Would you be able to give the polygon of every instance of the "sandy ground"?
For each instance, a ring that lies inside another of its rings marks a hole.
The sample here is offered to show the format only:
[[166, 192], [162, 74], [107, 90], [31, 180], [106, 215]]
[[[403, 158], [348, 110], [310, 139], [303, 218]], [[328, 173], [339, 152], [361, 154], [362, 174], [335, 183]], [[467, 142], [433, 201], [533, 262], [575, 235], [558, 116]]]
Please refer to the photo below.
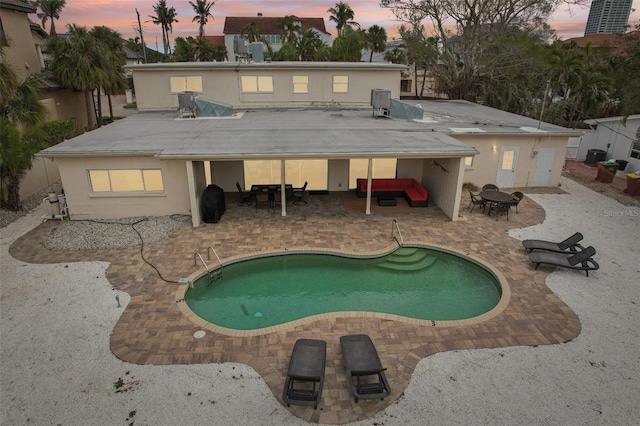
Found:
[[[578, 230], [584, 234], [586, 243], [595, 246], [601, 269], [588, 278], [582, 273], [560, 269], [549, 276], [548, 285], [580, 316], [583, 331], [574, 341], [559, 345], [440, 353], [420, 361], [402, 398], [378, 415], [357, 425], [492, 425], [533, 424], [556, 425], [639, 425], [640, 365], [640, 264], [639, 259], [640, 209], [628, 207], [563, 178], [568, 195], [530, 195], [547, 210], [547, 218], [542, 225], [509, 232], [514, 237], [560, 240]], [[8, 255], [9, 244], [39, 223], [40, 213], [35, 212], [0, 230], [1, 294], [0, 304], [1, 425], [46, 424], [83, 425], [202, 425], [296, 425], [306, 423], [292, 415], [277, 401], [255, 370], [241, 364], [220, 364], [177, 366], [142, 366], [121, 362], [109, 352], [109, 334], [129, 299], [127, 294], [115, 291], [105, 277], [106, 262], [42, 265], [24, 264]], [[123, 307], [117, 306], [116, 294]]]

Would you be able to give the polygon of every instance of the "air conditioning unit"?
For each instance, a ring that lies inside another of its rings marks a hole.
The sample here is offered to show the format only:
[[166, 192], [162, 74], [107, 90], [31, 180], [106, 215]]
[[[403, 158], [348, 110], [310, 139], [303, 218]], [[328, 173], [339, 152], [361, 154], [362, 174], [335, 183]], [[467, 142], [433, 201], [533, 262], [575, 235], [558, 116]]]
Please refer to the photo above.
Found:
[[371, 94], [371, 106], [375, 109], [389, 109], [391, 105], [391, 91], [387, 90], [377, 89], [372, 89]]
[[233, 40], [233, 49], [235, 54], [246, 54], [248, 53], [247, 46], [247, 40], [243, 38], [237, 38]]

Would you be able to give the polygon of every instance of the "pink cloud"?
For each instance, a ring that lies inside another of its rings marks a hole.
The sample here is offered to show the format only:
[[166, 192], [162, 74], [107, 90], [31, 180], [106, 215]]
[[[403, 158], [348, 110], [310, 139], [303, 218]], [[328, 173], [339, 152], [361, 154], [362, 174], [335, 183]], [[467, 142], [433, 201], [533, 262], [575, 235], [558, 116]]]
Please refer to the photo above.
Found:
[[[161, 29], [150, 21], [149, 15], [154, 15], [153, 6], [157, 3], [153, 0], [67, 0], [67, 4], [61, 13], [61, 18], [56, 24], [59, 33], [66, 24], [73, 23], [90, 28], [97, 25], [105, 25], [121, 33], [123, 38], [134, 37], [137, 24], [136, 8], [138, 9], [143, 27], [145, 40], [150, 47], [155, 47], [156, 36], [161, 47]], [[303, 17], [324, 17], [327, 30], [335, 36], [335, 25], [329, 19], [328, 9], [335, 6], [336, 0], [303, 1], [257, 0], [246, 0], [242, 2], [235, 2], [227, 0], [217, 0], [212, 9], [213, 17], [205, 27], [206, 35], [222, 35], [225, 16], [254, 16], [261, 12], [264, 16], [283, 16], [291, 14]], [[393, 14], [387, 9], [380, 8], [378, 0], [352, 0], [347, 2], [355, 12], [355, 19], [365, 29], [375, 24], [385, 27], [390, 38], [397, 36], [397, 29], [401, 24], [393, 19]], [[588, 6], [562, 6], [549, 18], [549, 23], [557, 32], [559, 37], [565, 39], [583, 35], [589, 10]], [[194, 14], [188, 0], [167, 0], [168, 5], [175, 7], [179, 23], [174, 24], [172, 38], [197, 34], [198, 24], [192, 21]], [[634, 0], [633, 7], [636, 11], [630, 16], [629, 24], [634, 25], [640, 22], [640, 0]], [[34, 14], [31, 19], [37, 20]]]

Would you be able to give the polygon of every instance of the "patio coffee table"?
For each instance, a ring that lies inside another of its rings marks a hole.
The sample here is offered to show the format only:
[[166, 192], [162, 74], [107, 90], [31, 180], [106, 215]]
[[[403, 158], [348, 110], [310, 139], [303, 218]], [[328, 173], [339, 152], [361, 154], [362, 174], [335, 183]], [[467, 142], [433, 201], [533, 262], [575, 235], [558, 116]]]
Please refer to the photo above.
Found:
[[378, 196], [377, 199], [377, 204], [380, 206], [395, 206], [397, 205], [397, 201], [395, 197], [390, 196], [386, 195], [388, 196]]

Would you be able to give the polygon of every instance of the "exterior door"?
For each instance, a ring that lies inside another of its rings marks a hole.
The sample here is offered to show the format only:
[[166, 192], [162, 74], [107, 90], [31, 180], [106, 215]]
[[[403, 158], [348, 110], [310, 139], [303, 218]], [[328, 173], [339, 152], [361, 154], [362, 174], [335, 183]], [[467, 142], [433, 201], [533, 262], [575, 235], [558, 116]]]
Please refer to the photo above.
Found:
[[509, 188], [513, 187], [517, 161], [519, 151], [519, 147], [515, 147], [503, 146], [501, 149], [496, 180], [496, 185], [501, 188]]
[[533, 184], [534, 187], [545, 187], [549, 185], [552, 171], [556, 148], [552, 147], [548, 147], [544, 148], [539, 148], [538, 151]]

